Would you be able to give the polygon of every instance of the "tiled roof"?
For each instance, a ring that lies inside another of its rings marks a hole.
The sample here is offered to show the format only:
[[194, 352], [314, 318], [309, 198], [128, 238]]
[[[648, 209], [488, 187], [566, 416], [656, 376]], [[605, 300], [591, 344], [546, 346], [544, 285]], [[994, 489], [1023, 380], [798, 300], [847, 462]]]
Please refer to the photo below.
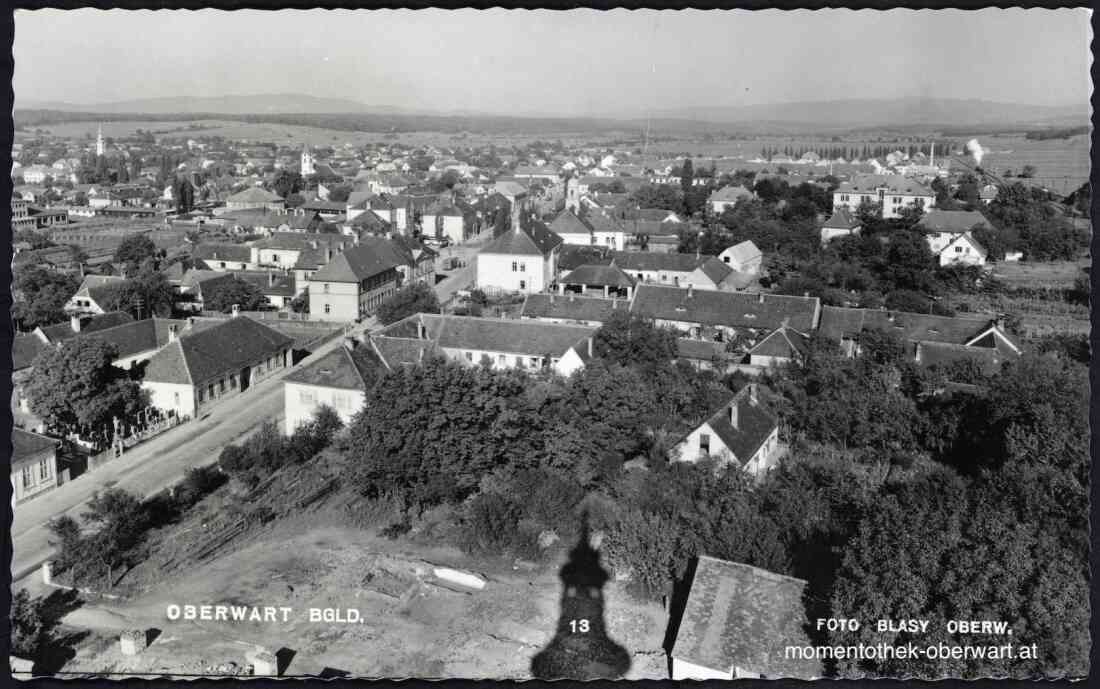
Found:
[[716, 285], [722, 283], [734, 270], [724, 262], [714, 257], [706, 257], [699, 267], [706, 276]]
[[823, 223], [823, 228], [851, 230], [860, 226], [859, 220], [849, 211], [847, 207], [842, 207]]
[[989, 221], [978, 211], [954, 211], [933, 209], [924, 214], [918, 223], [918, 228], [930, 232], [966, 233], [978, 225], [990, 227]]
[[563, 243], [562, 239], [544, 224], [536, 221], [527, 229], [515, 228], [502, 234], [481, 250], [481, 254], [522, 255], [535, 255], [545, 257], [555, 248]]
[[1005, 354], [995, 348], [990, 348], [930, 341], [921, 341], [916, 343], [916, 362], [922, 366], [926, 367], [947, 365], [957, 361], [969, 360], [978, 365], [984, 374], [990, 375], [998, 371], [1004, 362], [1017, 359], [1018, 355], [1013, 353]]
[[[419, 319], [425, 325], [426, 338], [441, 348], [467, 349], [535, 356], [560, 356], [572, 347], [592, 336], [596, 329], [592, 326], [545, 323], [526, 319], [517, 320], [438, 315], [434, 314], [415, 314], [404, 321]], [[384, 338], [392, 326], [377, 333], [376, 337]], [[404, 335], [407, 328], [397, 331]]]
[[823, 675], [819, 660], [786, 659], [785, 648], [810, 646], [811, 642], [804, 630], [808, 623], [803, 603], [806, 581], [780, 575], [759, 568], [700, 555], [671, 656], [687, 662], [727, 673], [736, 667], [772, 678], [787, 677], [809, 679]]
[[835, 341], [855, 337], [864, 330], [878, 329], [897, 335], [900, 339], [911, 341], [933, 341], [954, 344], [964, 344], [988, 329], [993, 320], [987, 316], [959, 316], [953, 317], [882, 310], [824, 306], [822, 310], [819, 329], [822, 335]]
[[385, 337], [373, 336], [369, 339], [371, 345], [387, 368], [393, 370], [403, 365], [415, 365], [440, 354], [438, 349], [433, 342], [412, 337]]
[[549, 225], [549, 229], [558, 234], [578, 234], [591, 235], [593, 228], [589, 223], [579, 217], [570, 210], [566, 209], [559, 213]]
[[132, 322], [95, 332], [94, 336], [110, 343], [116, 346], [118, 358], [125, 358], [139, 353], [156, 349], [169, 343], [170, 328], [174, 325], [181, 333], [187, 325], [187, 321], [169, 319], [152, 318]]
[[745, 240], [726, 249], [723, 253], [728, 253], [734, 261], [741, 263], [761, 257], [762, 253], [758, 247], [750, 240]]
[[59, 441], [49, 437], [34, 433], [15, 427], [11, 436], [13, 451], [10, 461], [12, 465], [20, 461], [51, 449], [56, 449]]
[[677, 253], [612, 251], [613, 264], [618, 266], [627, 271], [662, 271], [688, 273], [692, 272], [707, 260], [715, 257], [709, 255], [699, 256], [695, 254]]
[[561, 249], [558, 259], [558, 271], [567, 271], [575, 269], [583, 265], [610, 265], [611, 260], [608, 248], [595, 245], [586, 246], [565, 244]]
[[749, 351], [750, 355], [764, 356], [791, 359], [804, 355], [808, 348], [808, 337], [804, 334], [786, 326], [782, 326], [770, 333], [754, 347]]
[[901, 175], [881, 174], [860, 174], [853, 176], [851, 181], [842, 182], [833, 193], [872, 193], [882, 186], [887, 189], [887, 194], [891, 193], [917, 196], [934, 197], [933, 191], [913, 179]]
[[250, 283], [257, 287], [264, 296], [284, 296], [293, 297], [296, 293], [296, 279], [294, 273], [285, 273], [276, 270], [274, 271], [233, 271], [232, 275], [239, 279]]
[[120, 284], [125, 281], [125, 277], [117, 276], [95, 275], [86, 275], [74, 295], [83, 296], [90, 296], [95, 289], [108, 285]]
[[193, 246], [191, 253], [193, 259], [208, 261], [230, 261], [247, 263], [251, 261], [251, 248], [243, 244], [219, 243], [201, 243]]
[[178, 339], [157, 352], [150, 360], [145, 372], [144, 381], [201, 385], [231, 372], [236, 373], [246, 366], [254, 365], [290, 347], [293, 339], [269, 327], [243, 316], [225, 319], [208, 327], [181, 333]]
[[815, 315], [819, 306], [819, 298], [690, 289], [682, 288], [642, 284], [637, 289], [632, 305], [632, 312], [655, 319], [741, 328], [776, 329], [785, 323], [802, 332], [813, 330]]
[[[732, 400], [710, 417], [706, 423], [722, 441], [740, 463], [747, 462], [763, 444], [778, 424], [776, 416], [766, 409], [759, 400], [753, 401], [751, 395], [754, 384], [750, 384], [737, 393]], [[737, 408], [737, 426], [733, 425], [731, 418], [731, 409], [735, 404]]]
[[122, 311], [113, 311], [81, 320], [81, 328], [79, 333], [72, 329], [71, 321], [41, 327], [41, 331], [52, 344], [75, 336], [108, 329], [134, 320], [130, 314]]
[[357, 390], [367, 390], [375, 382], [381, 371], [383, 364], [374, 351], [369, 345], [361, 345], [352, 350], [345, 346], [336, 348], [320, 358], [294, 370], [284, 379], [286, 382], [334, 388]]
[[359, 245], [351, 247], [336, 256], [314, 274], [310, 280], [320, 282], [357, 282], [404, 264], [394, 247], [385, 239], [367, 235], [362, 238]]
[[566, 284], [592, 286], [633, 287], [636, 281], [624, 272], [621, 268], [611, 265], [586, 264], [578, 267], [559, 279], [559, 283]]
[[681, 358], [702, 361], [710, 361], [716, 357], [724, 359], [737, 357], [734, 354], [727, 352], [725, 343], [689, 338], [678, 338], [677, 343], [677, 355]]
[[276, 194], [258, 187], [250, 187], [250, 188], [230, 196], [226, 199], [227, 203], [257, 203], [261, 204], [279, 201], [284, 199]]
[[387, 231], [391, 229], [392, 225], [380, 217], [372, 210], [367, 210], [357, 215], [350, 220], [345, 222], [347, 225], [353, 227], [379, 231]]
[[607, 299], [600, 297], [594, 297], [570, 295], [557, 295], [540, 293], [527, 295], [521, 313], [522, 318], [560, 319], [565, 320], [598, 323], [604, 323], [616, 309], [630, 309], [630, 304], [627, 300]]

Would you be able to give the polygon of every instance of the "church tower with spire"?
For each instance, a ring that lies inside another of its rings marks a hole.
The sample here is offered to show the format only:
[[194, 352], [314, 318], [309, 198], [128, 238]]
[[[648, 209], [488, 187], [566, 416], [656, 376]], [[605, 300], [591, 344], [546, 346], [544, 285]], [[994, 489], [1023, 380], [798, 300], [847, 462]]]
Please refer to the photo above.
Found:
[[301, 154], [301, 165], [300, 174], [303, 176], [307, 176], [315, 174], [314, 162], [312, 155], [308, 149], [308, 145], [304, 145]]
[[102, 132], [102, 127], [103, 126], [99, 125], [98, 134], [96, 142], [96, 156], [104, 156], [106, 151], [105, 144]]

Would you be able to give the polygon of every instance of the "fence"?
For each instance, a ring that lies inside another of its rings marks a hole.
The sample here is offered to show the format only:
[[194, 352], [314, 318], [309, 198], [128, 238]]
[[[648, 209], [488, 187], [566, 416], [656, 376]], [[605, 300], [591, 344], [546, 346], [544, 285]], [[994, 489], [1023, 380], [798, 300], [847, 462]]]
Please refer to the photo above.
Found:
[[167, 416], [128, 436], [116, 440], [112, 447], [98, 454], [88, 457], [87, 470], [91, 471], [114, 459], [123, 455], [125, 451], [134, 447], [181, 424], [189, 421], [191, 417]]

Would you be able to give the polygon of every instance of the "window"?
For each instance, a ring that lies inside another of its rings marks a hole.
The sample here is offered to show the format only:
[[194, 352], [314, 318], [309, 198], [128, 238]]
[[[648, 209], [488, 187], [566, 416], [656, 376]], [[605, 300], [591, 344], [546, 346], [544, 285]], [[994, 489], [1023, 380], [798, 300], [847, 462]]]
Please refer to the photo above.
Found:
[[667, 282], [668, 278], [667, 274], [661, 274], [660, 276], [660, 280], [663, 282]]
[[501, 354], [497, 356], [498, 364], [502, 366], [506, 364], [506, 356], [502, 354]]
[[520, 280], [519, 283], [519, 289], [522, 290], [526, 289], [526, 281], [524, 280]]
[[231, 374], [229, 379], [230, 383], [230, 388], [232, 389], [236, 389], [237, 385], [237, 379], [235, 374]]
[[512, 272], [518, 272], [518, 263], [514, 261], [512, 263]]
[[219, 395], [224, 394], [226, 389], [225, 381], [224, 378], [218, 381], [218, 391]]
[[42, 459], [39, 463], [39, 475], [40, 479], [45, 480], [49, 479], [50, 475], [49, 460], [47, 459]]
[[208, 395], [212, 400], [215, 397], [214, 386], [213, 384], [209, 384], [207, 389]]
[[200, 404], [204, 401], [204, 397], [202, 388], [198, 388], [197, 391], [197, 400]]
[[954, 247], [956, 253], [962, 253], [963, 249], [963, 247], [959, 246], [955, 246], [957, 247]]
[[330, 304], [326, 303], [325, 305], [324, 303], [324, 312], [326, 315], [331, 313], [331, 309]]
[[333, 404], [336, 409], [346, 409], [350, 406], [349, 399], [347, 395], [343, 393], [335, 393], [333, 396]]
[[220, 267], [224, 269], [225, 267], [226, 269], [226, 263], [224, 262], [219, 262]]
[[174, 392], [176, 393], [173, 393], [173, 402], [176, 407], [180, 404], [180, 396], [178, 392]]
[[300, 403], [308, 405], [312, 405], [315, 403], [316, 399], [312, 392], [303, 390], [299, 394]]
[[525, 263], [520, 263], [519, 268], [519, 272], [523, 273], [527, 272], [526, 271]]
[[323, 283], [323, 291], [324, 293], [328, 293], [329, 291], [329, 283]]
[[22, 484], [24, 489], [30, 488], [33, 484], [33, 475], [32, 468], [28, 465], [23, 467], [22, 472]]
[[536, 357], [531, 357], [530, 360], [530, 367], [533, 368], [538, 368], [539, 366], [539, 359]]
[[700, 434], [699, 439], [699, 447], [701, 452], [709, 454], [710, 450], [710, 438], [709, 434]]
[[280, 262], [280, 258], [278, 254], [272, 254], [272, 259], [274, 263], [278, 263]]
[[473, 360], [473, 353], [471, 352], [465, 352], [465, 359], [472, 362]]

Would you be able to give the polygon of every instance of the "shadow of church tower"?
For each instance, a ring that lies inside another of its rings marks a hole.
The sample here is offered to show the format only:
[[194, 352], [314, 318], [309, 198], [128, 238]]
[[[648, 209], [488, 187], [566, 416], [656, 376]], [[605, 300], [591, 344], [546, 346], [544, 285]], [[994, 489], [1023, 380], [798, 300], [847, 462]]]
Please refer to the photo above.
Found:
[[604, 601], [602, 590], [610, 575], [600, 564], [599, 553], [591, 546], [587, 515], [582, 515], [582, 526], [580, 538], [559, 574], [563, 584], [560, 615], [554, 637], [547, 646], [532, 659], [531, 672], [537, 679], [573, 679], [580, 680], [620, 678], [630, 669], [631, 661], [628, 651], [607, 636], [604, 618]]

